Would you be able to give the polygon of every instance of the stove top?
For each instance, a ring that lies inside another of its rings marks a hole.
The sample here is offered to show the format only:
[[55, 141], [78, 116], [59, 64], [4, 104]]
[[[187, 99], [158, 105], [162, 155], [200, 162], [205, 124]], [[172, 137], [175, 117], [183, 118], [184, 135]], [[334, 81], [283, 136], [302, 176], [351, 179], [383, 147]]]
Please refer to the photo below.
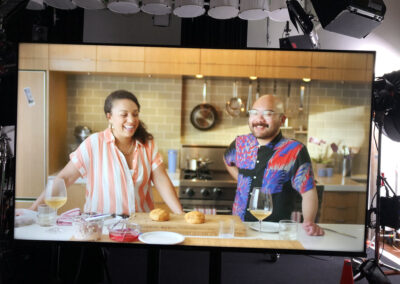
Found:
[[226, 170], [224, 171], [207, 170], [193, 171], [185, 169], [181, 172], [180, 186], [197, 186], [208, 187], [206, 186], [213, 187], [217, 186], [228, 187], [236, 187], [237, 181], [232, 178]]
[[188, 180], [198, 179], [201, 180], [209, 180], [213, 179], [210, 170], [206, 169], [197, 170], [195, 171], [187, 169], [185, 169], [182, 171], [182, 175], [183, 179]]

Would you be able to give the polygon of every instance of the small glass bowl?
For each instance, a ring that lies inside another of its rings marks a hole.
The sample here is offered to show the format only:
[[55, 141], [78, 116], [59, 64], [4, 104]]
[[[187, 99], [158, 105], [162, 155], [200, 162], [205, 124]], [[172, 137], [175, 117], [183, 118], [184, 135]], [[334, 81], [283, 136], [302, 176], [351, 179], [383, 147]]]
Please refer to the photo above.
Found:
[[138, 224], [130, 222], [127, 220], [121, 220], [117, 222], [108, 226], [109, 236], [110, 239], [117, 242], [133, 242], [137, 240], [140, 234], [140, 227]]
[[86, 219], [91, 215], [82, 215], [74, 218], [72, 223], [74, 232], [74, 235], [73, 235], [76, 240], [95, 241], [100, 240], [102, 235], [103, 224], [104, 220], [102, 219], [93, 220], [87, 221]]

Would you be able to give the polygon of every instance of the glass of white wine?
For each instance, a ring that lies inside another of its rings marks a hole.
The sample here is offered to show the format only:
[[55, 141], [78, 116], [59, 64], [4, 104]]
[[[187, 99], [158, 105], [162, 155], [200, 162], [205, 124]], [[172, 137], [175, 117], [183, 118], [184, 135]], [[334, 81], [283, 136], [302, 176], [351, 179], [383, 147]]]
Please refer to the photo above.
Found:
[[[66, 186], [64, 180], [61, 178], [52, 178], [54, 179], [49, 179], [46, 186], [45, 195], [45, 203], [56, 211], [56, 216], [57, 214], [57, 210], [63, 206], [66, 202], [67, 201], [67, 197]], [[48, 231], [53, 232], [61, 232], [62, 230], [56, 226], [52, 228]]]
[[263, 220], [272, 214], [273, 208], [272, 196], [271, 195], [269, 190], [263, 191], [261, 187], [254, 187], [252, 190], [248, 209], [253, 216], [258, 219], [259, 223], [259, 230], [261, 233], [262, 224], [262, 220]]

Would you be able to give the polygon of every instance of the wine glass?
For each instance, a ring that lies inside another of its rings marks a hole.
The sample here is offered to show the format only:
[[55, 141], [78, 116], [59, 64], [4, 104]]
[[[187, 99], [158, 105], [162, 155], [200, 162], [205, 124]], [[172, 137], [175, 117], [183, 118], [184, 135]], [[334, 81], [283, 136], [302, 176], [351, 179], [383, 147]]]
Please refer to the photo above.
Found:
[[248, 209], [253, 216], [258, 219], [259, 223], [259, 230], [261, 233], [262, 220], [263, 220], [272, 214], [273, 208], [272, 196], [271, 195], [269, 190], [267, 191], [263, 191], [262, 188], [258, 187], [254, 187], [252, 190]]
[[[45, 195], [45, 203], [50, 207], [54, 209], [57, 217], [57, 210], [63, 206], [66, 202], [67, 201], [67, 197], [66, 186], [64, 180], [61, 178], [52, 178], [54, 179], [49, 179], [46, 186]], [[61, 232], [62, 230], [57, 227], [54, 227], [49, 230], [51, 232]]]

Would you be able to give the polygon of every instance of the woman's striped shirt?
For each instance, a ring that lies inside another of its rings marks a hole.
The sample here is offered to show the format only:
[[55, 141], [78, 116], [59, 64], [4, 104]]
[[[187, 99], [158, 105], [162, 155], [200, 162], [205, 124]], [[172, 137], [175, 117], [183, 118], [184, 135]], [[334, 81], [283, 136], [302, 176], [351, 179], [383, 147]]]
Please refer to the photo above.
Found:
[[92, 135], [85, 140], [78, 148], [77, 150], [70, 154], [70, 159], [79, 171], [82, 177], [87, 177], [86, 190], [86, 199], [84, 210], [86, 212], [129, 214], [135, 212], [148, 212], [154, 208], [153, 199], [151, 192], [151, 174], [162, 162], [162, 158], [157, 149], [154, 140], [149, 140], [145, 145], [136, 140], [132, 164], [132, 169], [129, 169], [128, 164], [123, 154], [117, 147], [115, 143], [115, 138], [110, 129]]

